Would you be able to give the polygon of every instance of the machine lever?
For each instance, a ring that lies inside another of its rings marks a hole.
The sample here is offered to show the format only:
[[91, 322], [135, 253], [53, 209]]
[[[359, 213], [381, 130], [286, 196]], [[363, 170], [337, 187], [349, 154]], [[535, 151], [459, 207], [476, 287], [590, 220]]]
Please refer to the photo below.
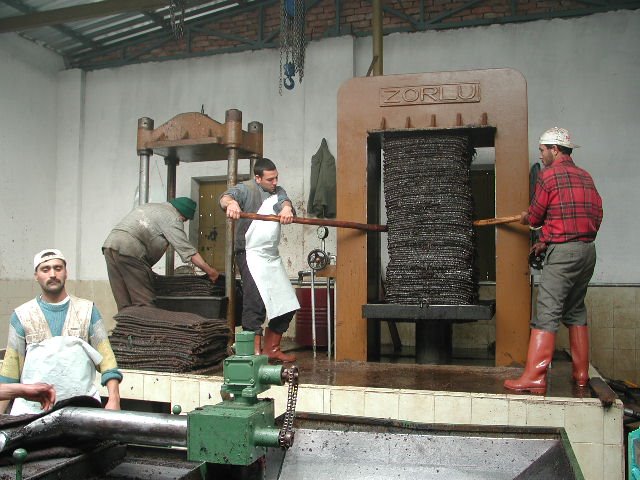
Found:
[[473, 223], [474, 226], [486, 226], [519, 222], [521, 218], [521, 215], [511, 215], [513, 216], [500, 217], [488, 219], [479, 220], [475, 220]]
[[[327, 226], [379, 232], [384, 232], [388, 231], [388, 225], [372, 224], [365, 224], [354, 222], [324, 219], [319, 219], [300, 217], [293, 217], [293, 223], [307, 224], [312, 225]], [[500, 217], [473, 221], [473, 226], [486, 226], [511, 223], [520, 221], [521, 215], [512, 215], [514, 216]], [[240, 212], [240, 217], [253, 220], [272, 221], [279, 222], [280, 218], [276, 215], [263, 215], [254, 213]]]
[[[365, 224], [354, 222], [324, 219], [319, 219], [300, 217], [293, 217], [293, 223], [307, 224], [311, 225], [328, 226], [343, 228], [348, 228], [361, 230], [382, 232], [387, 231], [387, 225]], [[240, 212], [240, 217], [248, 219], [280, 222], [280, 217], [276, 215], [263, 215], [252, 213]]]

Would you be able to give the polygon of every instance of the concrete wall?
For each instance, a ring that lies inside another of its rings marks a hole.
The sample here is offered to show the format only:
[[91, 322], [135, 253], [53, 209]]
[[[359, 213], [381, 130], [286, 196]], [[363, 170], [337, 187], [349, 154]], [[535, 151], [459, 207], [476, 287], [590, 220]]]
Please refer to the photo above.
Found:
[[[129, 211], [137, 198], [138, 160], [135, 149], [137, 119], [147, 115], [159, 125], [181, 112], [204, 110], [210, 117], [223, 122], [226, 109], [237, 108], [243, 112], [243, 125], [255, 120], [264, 123], [265, 154], [278, 163], [282, 182], [301, 214], [305, 214], [310, 162], [324, 136], [332, 153], [336, 152], [336, 93], [342, 83], [355, 75], [365, 75], [371, 60], [371, 39], [344, 37], [314, 42], [308, 45], [304, 81], [293, 90], [278, 94], [279, 52], [266, 50], [159, 63], [151, 63], [89, 72], [65, 71], [58, 57], [17, 37], [0, 35], [0, 112], [0, 141], [2, 145], [2, 229], [0, 236], [0, 297], [5, 300], [4, 287], [14, 289], [18, 280], [32, 284], [30, 261], [35, 251], [55, 244], [70, 258], [71, 277], [81, 282], [106, 282], [106, 271], [99, 247], [113, 224]], [[638, 200], [637, 186], [640, 169], [636, 165], [639, 96], [635, 90], [640, 83], [640, 11], [620, 11], [567, 20], [552, 20], [445, 31], [387, 35], [384, 40], [386, 74], [505, 67], [520, 70], [528, 82], [530, 163], [537, 161], [537, 136], [553, 125], [567, 126], [582, 147], [574, 152], [576, 162], [591, 171], [604, 198], [605, 217], [598, 241], [598, 261], [593, 285], [607, 285], [610, 298], [617, 298], [615, 285], [639, 285], [640, 275], [628, 246], [635, 244], [639, 227], [626, 217]], [[319, 246], [314, 227], [285, 227], [281, 251], [291, 276], [306, 268], [306, 254]], [[178, 167], [177, 195], [191, 195], [192, 179], [226, 174], [224, 161], [199, 164], [183, 164]], [[152, 157], [150, 201], [165, 199], [166, 179], [163, 159]], [[5, 325], [13, 305], [3, 300], [0, 325]], [[115, 309], [107, 298], [99, 306], [107, 318]], [[336, 253], [334, 228], [327, 242], [328, 251]], [[248, 161], [240, 164], [241, 172], [248, 172]], [[30, 286], [22, 295], [27, 298], [33, 293]], [[616, 301], [625, 302], [626, 289]]]
[[[66, 187], [58, 183], [56, 178], [57, 154], [57, 140], [56, 135], [58, 72], [64, 67], [60, 57], [38, 46], [12, 35], [0, 35], [0, 178], [0, 258], [0, 344], [6, 344], [9, 316], [15, 305], [11, 300], [31, 295], [32, 260], [35, 253], [54, 244], [56, 231], [55, 212], [56, 198]], [[71, 221], [71, 229], [75, 231], [76, 223]], [[26, 280], [17, 284], [18, 279]]]
[[[58, 72], [63, 68], [63, 62], [58, 56], [31, 43], [12, 35], [1, 35], [0, 40], [0, 150], [0, 196], [2, 228], [0, 235], [0, 278], [29, 278], [33, 273], [30, 259], [38, 251], [48, 246], [55, 241], [56, 222], [54, 216], [57, 195], [67, 186], [58, 184], [56, 177], [58, 141], [56, 136]], [[71, 228], [76, 229], [76, 224], [72, 221]]]

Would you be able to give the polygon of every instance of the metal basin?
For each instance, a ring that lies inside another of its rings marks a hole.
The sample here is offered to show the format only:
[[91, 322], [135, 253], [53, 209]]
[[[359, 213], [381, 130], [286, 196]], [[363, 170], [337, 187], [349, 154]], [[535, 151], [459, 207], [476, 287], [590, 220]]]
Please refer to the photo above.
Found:
[[301, 414], [296, 419], [295, 443], [283, 457], [280, 452], [272, 451], [267, 459], [266, 480], [276, 480], [281, 466], [280, 480], [357, 479], [453, 479], [457, 480], [476, 479], [583, 479], [582, 475], [563, 428], [502, 427], [463, 425], [432, 425], [353, 417]]

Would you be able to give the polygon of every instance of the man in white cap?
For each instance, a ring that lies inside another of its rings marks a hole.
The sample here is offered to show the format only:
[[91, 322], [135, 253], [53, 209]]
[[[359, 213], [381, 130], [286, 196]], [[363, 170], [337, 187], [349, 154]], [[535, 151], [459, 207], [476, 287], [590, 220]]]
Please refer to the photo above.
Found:
[[184, 263], [189, 261], [206, 273], [212, 282], [216, 281], [219, 274], [216, 269], [208, 265], [190, 242], [183, 228], [185, 220], [193, 220], [197, 204], [188, 197], [179, 197], [164, 203], [149, 203], [138, 206], [123, 218], [111, 231], [104, 243], [102, 249], [105, 258], [110, 285], [119, 311], [128, 306], [154, 306], [156, 298], [155, 290], [153, 285], [154, 277], [152, 266], [159, 261], [171, 244]]
[[569, 329], [574, 382], [581, 387], [588, 385], [589, 351], [589, 338], [586, 307], [584, 301], [589, 281], [593, 274], [596, 261], [595, 239], [603, 217], [602, 200], [589, 173], [575, 165], [571, 157], [572, 150], [579, 146], [572, 143], [569, 132], [563, 128], [555, 127], [544, 132], [539, 141], [540, 159], [544, 167], [539, 174], [534, 194], [529, 209], [521, 214], [521, 223], [539, 229], [539, 241], [532, 246], [531, 251], [538, 255], [542, 252], [547, 252], [538, 290], [536, 315], [531, 321], [531, 333], [526, 366], [523, 374], [519, 379], [505, 380], [505, 389], [537, 393], [545, 393], [547, 371], [554, 352], [556, 333], [562, 321]]
[[[66, 259], [59, 249], [46, 249], [34, 255], [34, 278], [42, 288], [40, 295], [15, 309], [10, 320], [7, 348], [0, 372], [0, 383], [11, 384], [21, 383], [25, 384], [46, 383], [54, 385], [58, 400], [81, 396], [93, 396], [99, 402], [100, 396], [94, 384], [96, 369], [101, 372], [101, 383], [108, 389], [108, 399], [105, 409], [120, 410], [119, 384], [122, 378], [99, 312], [93, 302], [67, 294], [65, 285], [67, 277]], [[21, 399], [15, 399], [11, 414], [36, 413], [41, 410], [41, 405]], [[6, 411], [7, 401], [1, 403], [0, 411]]]

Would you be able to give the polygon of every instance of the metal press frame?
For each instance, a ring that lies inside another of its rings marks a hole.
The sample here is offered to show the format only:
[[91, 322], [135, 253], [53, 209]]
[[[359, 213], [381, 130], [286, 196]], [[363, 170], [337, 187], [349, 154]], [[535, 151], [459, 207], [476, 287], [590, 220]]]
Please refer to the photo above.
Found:
[[[505, 216], [525, 210], [528, 206], [529, 184], [528, 134], [526, 81], [520, 72], [510, 69], [493, 69], [352, 78], [341, 86], [338, 96], [337, 208], [341, 217], [364, 223], [379, 223], [379, 201], [370, 198], [369, 185], [380, 184], [380, 171], [375, 169], [376, 132], [407, 130], [475, 129], [477, 136], [473, 143], [475, 147], [495, 147], [496, 195], [495, 216]], [[528, 257], [528, 231], [516, 225], [496, 226], [496, 365], [509, 365], [523, 362], [526, 357], [531, 309]], [[374, 234], [342, 229], [337, 232], [337, 266], [336, 281], [340, 286], [336, 307], [336, 356], [338, 360], [367, 361], [368, 341], [367, 319], [363, 315], [362, 307], [371, 301], [371, 270], [375, 275], [375, 261], [379, 259]]]
[[[251, 160], [251, 170], [255, 161], [263, 156], [263, 125], [259, 122], [250, 122], [246, 131], [242, 130], [242, 111], [235, 109], [225, 111], [225, 123], [219, 123], [203, 113], [193, 112], [179, 114], [154, 130], [154, 120], [145, 116], [138, 120], [137, 149], [140, 161], [139, 178], [139, 204], [149, 202], [149, 162], [151, 155], [156, 154], [164, 157], [167, 168], [167, 201], [176, 197], [176, 167], [181, 162], [194, 162], [226, 160], [228, 165], [227, 172], [227, 187], [236, 186], [238, 174], [238, 159], [247, 158]], [[235, 274], [233, 244], [234, 236], [233, 223], [229, 218], [226, 225], [225, 289], [228, 300], [227, 320], [230, 328], [231, 342], [235, 329]], [[166, 256], [166, 274], [171, 275], [174, 269], [174, 259], [173, 250], [169, 249]]]

